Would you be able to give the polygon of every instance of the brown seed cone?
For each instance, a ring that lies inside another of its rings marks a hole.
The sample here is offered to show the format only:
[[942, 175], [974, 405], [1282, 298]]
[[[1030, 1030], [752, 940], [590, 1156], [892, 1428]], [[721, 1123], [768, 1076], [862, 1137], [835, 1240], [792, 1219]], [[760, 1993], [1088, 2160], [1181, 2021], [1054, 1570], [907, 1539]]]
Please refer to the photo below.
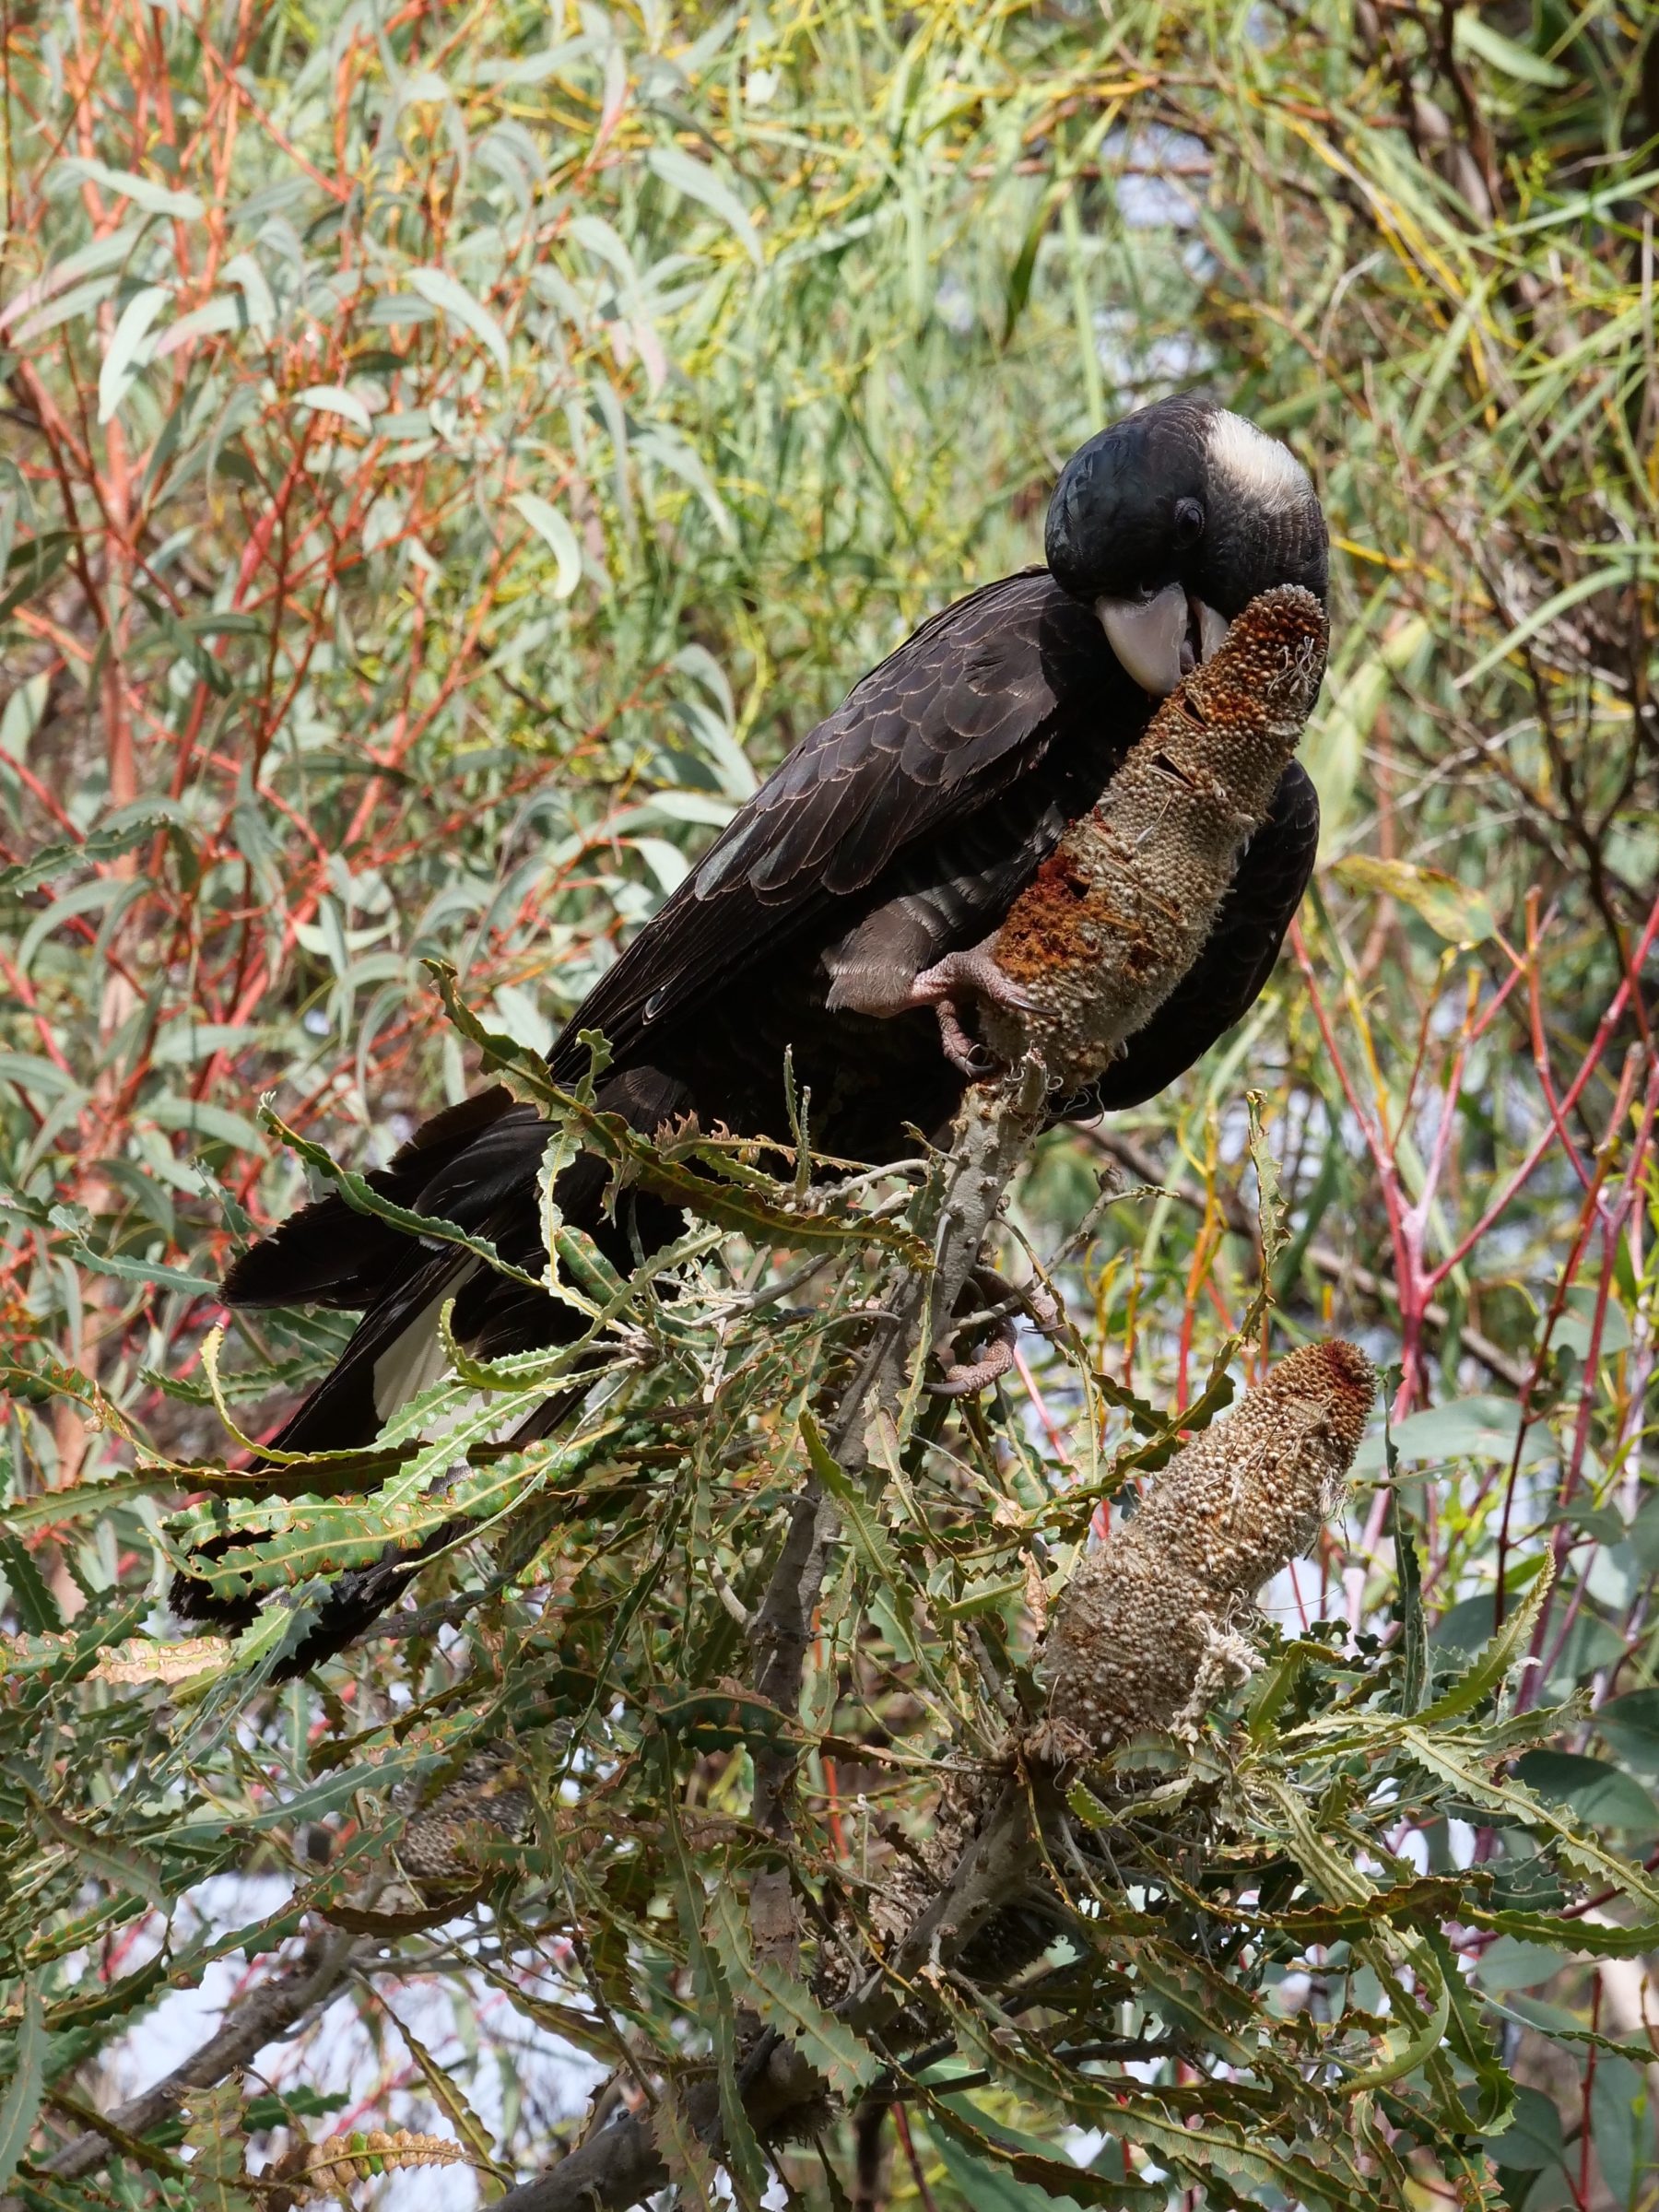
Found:
[[1367, 1357], [1350, 1342], [1334, 1339], [1302, 1347], [1279, 1361], [1240, 1405], [1177, 1453], [1150, 1487], [1138, 1510], [1101, 1549], [1087, 1555], [1059, 1598], [1044, 1651], [1051, 1688], [1048, 1716], [1027, 1747], [1033, 1758], [1054, 1761], [1102, 1754], [1143, 1730], [1164, 1728], [1189, 1735], [1214, 1697], [1252, 1670], [1253, 1657], [1239, 1632], [1263, 1584], [1304, 1550], [1338, 1504], [1376, 1393], [1376, 1375]]
[[501, 1864], [501, 1847], [525, 1836], [532, 1824], [535, 1804], [510, 1744], [500, 1740], [469, 1753], [455, 1776], [422, 1804], [419, 1791], [403, 1783], [393, 1791], [393, 1803], [411, 1815], [395, 1848], [400, 1866], [418, 1882], [439, 1883], [469, 1880]]
[[1073, 825], [1011, 911], [994, 945], [994, 963], [1035, 1002], [1028, 1013], [985, 1006], [982, 1024], [985, 1042], [1008, 1065], [1034, 1050], [1055, 1088], [1076, 1092], [1100, 1076], [1189, 970], [1207, 936], [1246, 839], [1263, 823], [1316, 697], [1324, 665], [1328, 629], [1324, 611], [1311, 592], [1289, 585], [1259, 595], [1237, 618], [1217, 653], [1162, 703], [1092, 812]]

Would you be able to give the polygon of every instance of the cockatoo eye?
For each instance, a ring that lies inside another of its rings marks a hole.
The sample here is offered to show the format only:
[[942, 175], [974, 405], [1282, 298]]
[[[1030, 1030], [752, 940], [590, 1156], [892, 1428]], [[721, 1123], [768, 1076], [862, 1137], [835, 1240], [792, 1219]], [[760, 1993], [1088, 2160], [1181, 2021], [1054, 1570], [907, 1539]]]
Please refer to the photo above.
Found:
[[1176, 544], [1183, 549], [1194, 545], [1203, 534], [1206, 524], [1206, 515], [1202, 504], [1194, 499], [1187, 498], [1178, 501], [1174, 512], [1173, 526]]

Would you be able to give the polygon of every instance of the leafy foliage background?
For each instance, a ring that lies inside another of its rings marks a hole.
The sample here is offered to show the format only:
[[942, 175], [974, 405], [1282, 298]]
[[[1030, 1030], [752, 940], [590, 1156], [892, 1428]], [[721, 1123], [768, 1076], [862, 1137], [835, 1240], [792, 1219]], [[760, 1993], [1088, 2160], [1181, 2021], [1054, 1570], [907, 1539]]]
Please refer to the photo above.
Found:
[[[209, 1374], [212, 1287], [226, 1253], [300, 1196], [303, 1161], [258, 1124], [259, 1100], [347, 1166], [372, 1163], [441, 1097], [460, 1095], [477, 1045], [440, 1012], [425, 961], [497, 1032], [541, 1045], [759, 774], [928, 609], [1036, 554], [1057, 463], [1111, 414], [1174, 383], [1209, 379], [1313, 471], [1335, 535], [1333, 674], [1307, 746], [1327, 830], [1317, 888], [1273, 988], [1238, 1035], [1164, 1100], [1096, 1132], [1047, 1140], [1008, 1238], [1050, 1262], [1075, 1328], [931, 1442], [922, 1492], [876, 1492], [827, 1603], [803, 1714], [801, 1852], [811, 1880], [867, 1852], [871, 1803], [926, 1830], [940, 1750], [982, 1754], [1090, 1507], [1161, 1418], [1205, 1398], [1219, 1353], [1245, 1378], [1270, 1352], [1338, 1325], [1390, 1363], [1394, 1485], [1381, 1443], [1344, 1529], [1276, 1599], [1279, 1644], [1241, 1749], [1223, 1725], [1134, 1831], [1145, 1879], [1103, 1906], [1114, 2033], [1158, 2049], [1132, 2073], [1026, 2023], [904, 2089], [877, 2202], [1042, 2202], [1059, 2183], [989, 2163], [997, 2128], [1095, 2153], [1078, 2201], [1648, 2206], [1658, 2196], [1646, 2020], [1658, 2016], [1653, 1501], [1658, 65], [1647, 8], [923, 6], [818, 2], [769, 12], [190, 1], [9, 6], [0, 363], [0, 912], [9, 1644], [0, 1819], [7, 1830], [2, 2164], [41, 2204], [125, 2203], [243, 2186], [206, 2146], [246, 2139], [256, 2164], [324, 2112], [442, 2131], [477, 2166], [403, 2174], [387, 2194], [482, 2188], [547, 2163], [597, 2068], [548, 2070], [554, 2041], [647, 2067], [705, 2066], [743, 1954], [699, 1924], [747, 1866], [750, 1736], [727, 1712], [662, 1720], [665, 1700], [720, 1685], [740, 1640], [706, 1572], [752, 1589], [804, 1465], [798, 1416], [876, 1277], [860, 1216], [826, 1219], [807, 1317], [781, 1320], [754, 1295], [808, 1251], [737, 1205], [682, 1257], [672, 1309], [647, 1284], [625, 1316], [658, 1364], [625, 1367], [620, 1498], [572, 1530], [538, 1522], [533, 1471], [477, 1549], [451, 1554], [421, 1583], [424, 1631], [354, 1653], [325, 1685], [260, 1688], [260, 1651], [190, 1691], [112, 1675], [99, 1654], [164, 1632], [165, 1521], [182, 1490], [328, 1354], [314, 1316], [241, 1330]], [[135, 2130], [98, 2178], [45, 2180], [45, 2160], [141, 2072], [166, 1992], [324, 1969], [323, 2022], [206, 2112]], [[409, 1806], [480, 1746], [516, 1744], [535, 1838], [434, 1925], [317, 1951], [306, 1910], [371, 1881]], [[1187, 1912], [1280, 1916], [1183, 1984], [1192, 1924], [1146, 1869], [1206, 1867]], [[394, 1502], [375, 1493], [312, 1513], [272, 1572], [300, 1588], [309, 1531], [371, 1551]], [[862, 2185], [850, 2127], [786, 2155], [809, 2203]], [[1287, 1240], [1261, 1237], [1241, 1095], [1259, 1092]]]

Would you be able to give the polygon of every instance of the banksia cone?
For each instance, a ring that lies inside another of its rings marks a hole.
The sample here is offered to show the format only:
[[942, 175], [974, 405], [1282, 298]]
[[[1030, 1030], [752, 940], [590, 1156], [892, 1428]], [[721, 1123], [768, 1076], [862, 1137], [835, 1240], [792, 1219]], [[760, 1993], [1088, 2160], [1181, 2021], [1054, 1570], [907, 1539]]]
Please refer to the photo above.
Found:
[[980, 1018], [984, 1041], [1007, 1065], [1034, 1050], [1055, 1089], [1078, 1091], [1100, 1076], [1186, 974], [1209, 932], [1247, 838], [1265, 820], [1277, 784], [1295, 750], [1324, 673], [1327, 634], [1324, 612], [1311, 592], [1287, 585], [1257, 596], [1236, 619], [1218, 649], [1162, 703], [1092, 812], [1075, 822], [1011, 911], [990, 949], [994, 962], [1026, 995], [1023, 1011], [985, 1003]]
[[1058, 1601], [1044, 1655], [1052, 1689], [1048, 1715], [1028, 1747], [1034, 1758], [1053, 1761], [1100, 1755], [1147, 1728], [1190, 1734], [1214, 1697], [1250, 1671], [1254, 1658], [1239, 1632], [1263, 1584], [1305, 1549], [1337, 1506], [1375, 1394], [1375, 1371], [1357, 1346], [1336, 1338], [1300, 1348], [1281, 1360], [1238, 1406], [1177, 1453], [1151, 1486], [1137, 1511], [1101, 1550], [1087, 1555]]
[[535, 1804], [510, 1744], [498, 1740], [468, 1754], [455, 1776], [422, 1805], [418, 1787], [401, 1783], [392, 1793], [394, 1805], [410, 1814], [395, 1849], [402, 1869], [417, 1881], [438, 1883], [469, 1880], [501, 1862], [501, 1847], [524, 1837], [531, 1828]]

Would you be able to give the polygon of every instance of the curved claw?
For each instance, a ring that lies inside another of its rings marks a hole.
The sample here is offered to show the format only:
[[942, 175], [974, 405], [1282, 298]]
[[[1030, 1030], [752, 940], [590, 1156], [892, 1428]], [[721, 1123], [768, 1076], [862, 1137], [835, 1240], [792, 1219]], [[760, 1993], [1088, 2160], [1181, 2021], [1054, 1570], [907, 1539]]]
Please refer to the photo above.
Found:
[[947, 1058], [970, 1079], [981, 1080], [995, 1073], [1000, 1065], [989, 1052], [968, 1036], [962, 1028], [953, 1002], [947, 998], [936, 1001], [935, 1009], [943, 1050]]
[[930, 968], [916, 974], [910, 988], [911, 1006], [934, 1005], [938, 1018], [942, 1047], [947, 1059], [971, 1079], [982, 1079], [996, 1073], [1004, 1063], [966, 1035], [958, 1012], [958, 1000], [965, 994], [1016, 1014], [1032, 1012], [1037, 1002], [996, 964], [994, 936], [975, 947], [948, 954]]
[[949, 953], [933, 966], [917, 973], [911, 986], [910, 1002], [912, 1006], [936, 1004], [965, 990], [986, 1001], [1016, 1012], [1030, 1012], [1036, 1003], [1030, 994], [1001, 969], [994, 957], [994, 936], [972, 947]]

